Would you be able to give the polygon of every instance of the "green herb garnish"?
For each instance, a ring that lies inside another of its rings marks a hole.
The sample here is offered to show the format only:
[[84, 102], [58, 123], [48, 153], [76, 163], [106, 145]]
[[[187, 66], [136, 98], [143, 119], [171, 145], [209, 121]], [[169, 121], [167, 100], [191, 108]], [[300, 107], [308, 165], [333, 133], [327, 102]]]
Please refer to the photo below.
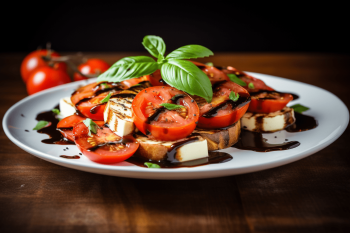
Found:
[[59, 113], [61, 112], [57, 109], [52, 109], [53, 110], [51, 111], [57, 115], [61, 114]]
[[104, 89], [110, 88], [110, 85], [106, 83], [102, 83], [101, 85], [102, 85]]
[[236, 83], [241, 86], [246, 86], [247, 84], [236, 76], [235, 74], [227, 74], [227, 75], [230, 79], [231, 81]]
[[230, 99], [235, 102], [239, 99], [239, 94], [232, 91], [231, 92], [229, 96]]
[[310, 108], [304, 106], [299, 104], [296, 104], [292, 106], [289, 106], [294, 109], [295, 112], [301, 113], [310, 109]]
[[180, 105], [173, 104], [169, 103], [163, 103], [159, 105], [162, 106], [169, 110], [174, 110], [184, 108], [184, 106]]
[[206, 64], [205, 62], [205, 65], [210, 66], [214, 67], [213, 66], [215, 65], [211, 62], [207, 62]]
[[253, 89], [255, 89], [255, 87], [253, 83], [249, 83], [248, 86], [248, 88]]
[[135, 56], [122, 58], [114, 64], [105, 72], [98, 76], [97, 81], [120, 82], [129, 79], [136, 78], [153, 73], [159, 68], [161, 71], [162, 79], [169, 85], [192, 95], [196, 95], [204, 98], [207, 102], [211, 102], [213, 94], [210, 81], [206, 74], [191, 62], [183, 59], [191, 59], [210, 56], [214, 53], [205, 47], [198, 45], [189, 45], [181, 47], [173, 51], [164, 57], [166, 47], [163, 39], [157, 36], [145, 36], [142, 43], [149, 53], [157, 59], [157, 61], [150, 57], [146, 56]]
[[145, 162], [144, 165], [145, 165], [149, 168], [159, 168], [161, 167], [157, 164], [152, 163], [148, 162]]
[[105, 98], [100, 101], [100, 103], [104, 103], [108, 102], [111, 96], [111, 93], [109, 93]]
[[97, 127], [98, 127], [96, 123], [89, 118], [86, 119], [82, 122], [84, 123], [87, 128], [88, 126], [89, 131], [88, 135], [91, 136], [92, 136], [91, 132], [95, 134], [97, 133]]
[[33, 130], [39, 130], [43, 128], [49, 124], [49, 122], [45, 121], [39, 121], [35, 127], [34, 126]]

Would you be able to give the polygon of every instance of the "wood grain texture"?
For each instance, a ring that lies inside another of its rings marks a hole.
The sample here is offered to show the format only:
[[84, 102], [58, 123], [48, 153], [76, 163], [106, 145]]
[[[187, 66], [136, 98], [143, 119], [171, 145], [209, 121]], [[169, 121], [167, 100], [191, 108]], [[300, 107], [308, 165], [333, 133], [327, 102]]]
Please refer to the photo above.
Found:
[[[73, 170], [50, 163], [30, 155], [13, 144], [5, 135], [1, 124], [0, 141], [0, 232], [164, 232], [326, 232], [350, 232], [350, 151], [349, 146], [350, 132], [349, 127], [339, 139], [329, 146], [315, 154], [296, 162], [276, 168], [254, 173], [211, 179], [179, 181], [144, 180], [105, 176]], [[236, 53], [234, 54], [217, 54], [212, 58], [203, 59], [218, 65], [232, 65], [242, 70], [269, 74], [304, 82], [321, 87], [337, 95], [350, 108], [349, 87], [349, 56], [332, 54], [282, 54]], [[27, 95], [19, 73], [20, 64], [25, 54], [1, 54], [0, 59], [0, 114], [2, 118], [8, 108]], [[111, 63], [124, 56], [133, 54], [90, 54], [90, 57], [100, 57]]]

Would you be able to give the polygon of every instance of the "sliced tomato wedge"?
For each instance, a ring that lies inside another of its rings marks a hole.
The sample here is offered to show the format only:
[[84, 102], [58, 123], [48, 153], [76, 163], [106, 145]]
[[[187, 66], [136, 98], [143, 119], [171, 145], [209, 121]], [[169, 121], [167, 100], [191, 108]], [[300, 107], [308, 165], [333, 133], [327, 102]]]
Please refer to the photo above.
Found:
[[282, 109], [292, 100], [293, 100], [293, 96], [290, 94], [286, 93], [282, 93], [271, 91], [259, 91], [261, 92], [251, 93], [251, 102], [248, 109], [249, 112], [260, 113], [269, 113], [281, 110]]
[[[195, 99], [199, 107], [200, 111], [200, 116], [198, 124], [198, 128], [211, 129], [227, 127], [235, 123], [244, 115], [248, 108], [250, 100], [249, 92], [239, 85], [231, 81], [225, 81], [221, 83], [217, 83], [213, 88], [213, 98], [211, 103], [207, 103], [203, 98], [195, 96]], [[229, 97], [232, 91], [233, 92], [240, 95], [237, 101], [232, 101]]]
[[223, 81], [230, 81], [230, 80], [226, 73], [225, 73], [219, 69], [213, 66], [209, 66], [199, 62], [191, 61], [193, 63], [198, 67], [207, 75], [210, 80], [212, 84]]
[[[244, 86], [244, 87], [249, 93], [253, 92], [257, 92], [261, 90], [266, 90], [270, 91], [274, 90], [274, 89], [268, 86], [261, 80], [249, 75], [244, 72], [237, 69], [231, 66], [226, 66], [228, 67], [220, 67], [223, 72], [227, 74], [234, 74], [248, 85]], [[255, 88], [249, 88], [248, 84], [252, 83], [254, 87]]]
[[136, 141], [131, 135], [120, 137], [113, 133], [109, 128], [99, 124], [96, 134], [92, 133], [89, 137], [89, 130], [87, 126], [82, 122], [74, 126], [73, 131], [75, 142], [80, 151], [91, 160], [98, 163], [109, 164], [113, 163], [117, 163], [125, 160], [132, 156], [136, 151], [140, 145]]
[[[155, 87], [150, 87], [141, 91], [141, 92], [137, 94], [132, 103], [132, 107], [134, 114], [134, 123], [139, 130], [151, 138], [162, 141], [174, 141], [188, 136], [195, 129], [199, 116], [199, 110], [197, 105], [191, 97], [184, 92], [172, 87], [160, 86]], [[183, 106], [182, 108], [174, 110], [169, 110], [159, 105], [164, 103], [169, 103]]]
[[128, 88], [123, 84], [119, 84], [121, 83], [116, 84], [112, 83], [100, 82], [98, 83], [92, 83], [85, 86], [81, 87], [74, 92], [71, 97], [72, 102], [80, 113], [85, 116], [94, 120], [99, 120], [97, 121], [103, 120], [103, 114], [105, 107], [106, 103], [100, 103], [109, 93], [114, 94]]

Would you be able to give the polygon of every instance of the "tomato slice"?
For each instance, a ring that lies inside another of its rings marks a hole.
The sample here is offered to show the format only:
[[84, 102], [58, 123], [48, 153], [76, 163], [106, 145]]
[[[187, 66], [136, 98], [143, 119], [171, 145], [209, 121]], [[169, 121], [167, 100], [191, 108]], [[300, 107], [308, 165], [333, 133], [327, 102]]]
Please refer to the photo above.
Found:
[[[66, 117], [59, 121], [59, 122], [56, 127], [57, 127], [57, 130], [59, 130], [63, 136], [69, 140], [74, 142], [73, 129], [74, 126], [86, 119], [87, 118], [82, 116], [76, 114]], [[104, 125], [104, 121], [96, 121], [95, 123], [100, 126], [102, 126]]]
[[138, 149], [139, 145], [133, 137], [129, 135], [128, 136], [120, 137], [115, 134], [107, 127], [99, 125], [96, 134], [92, 133], [91, 132], [91, 136], [88, 135], [89, 131], [88, 127], [82, 122], [74, 126], [73, 131], [75, 142], [80, 151], [91, 160], [98, 163], [109, 164], [113, 163], [117, 163], [125, 160], [132, 156], [136, 151]]
[[207, 75], [210, 80], [212, 84], [223, 81], [230, 81], [230, 80], [226, 73], [225, 73], [219, 69], [213, 66], [209, 66], [199, 62], [191, 61], [193, 63], [198, 67]]
[[[228, 67], [220, 67], [223, 72], [227, 74], [234, 74], [248, 85], [244, 86], [244, 87], [249, 93], [253, 92], [257, 92], [261, 90], [266, 90], [270, 91], [274, 90], [274, 89], [268, 86], [261, 80], [249, 75], [244, 72], [237, 69], [231, 66], [226, 66]], [[248, 86], [251, 82], [254, 86], [254, 88], [249, 88], [249, 86]]]
[[293, 100], [293, 96], [290, 94], [286, 93], [282, 93], [271, 91], [259, 91], [261, 92], [251, 93], [251, 101], [250, 105], [248, 109], [249, 112], [260, 113], [268, 113], [278, 111], [282, 109], [292, 100]]
[[[235, 123], [244, 115], [248, 108], [250, 100], [249, 92], [239, 85], [231, 81], [224, 81], [213, 86], [213, 98], [211, 103], [207, 103], [203, 98], [195, 96], [195, 99], [199, 107], [200, 111], [200, 115], [198, 124], [198, 128], [211, 129], [227, 127]], [[234, 102], [229, 98], [231, 91], [239, 95], [238, 100]]]
[[124, 84], [119, 84], [121, 83], [116, 84], [112, 83], [101, 82], [97, 83], [92, 83], [85, 86], [81, 87], [74, 92], [71, 97], [71, 101], [76, 107], [79, 112], [85, 116], [94, 120], [99, 120], [97, 121], [103, 120], [103, 114], [105, 107], [106, 103], [101, 103], [101, 99], [102, 100], [110, 93], [115, 94], [127, 88]]
[[[199, 110], [197, 105], [191, 97], [184, 92], [172, 87], [160, 86], [155, 87], [150, 87], [141, 91], [141, 92], [137, 94], [132, 103], [132, 107], [134, 114], [134, 123], [139, 130], [151, 138], [162, 141], [174, 141], [188, 136], [195, 129], [199, 116]], [[169, 110], [159, 105], [163, 103], [170, 103], [183, 106], [184, 107], [176, 110]]]

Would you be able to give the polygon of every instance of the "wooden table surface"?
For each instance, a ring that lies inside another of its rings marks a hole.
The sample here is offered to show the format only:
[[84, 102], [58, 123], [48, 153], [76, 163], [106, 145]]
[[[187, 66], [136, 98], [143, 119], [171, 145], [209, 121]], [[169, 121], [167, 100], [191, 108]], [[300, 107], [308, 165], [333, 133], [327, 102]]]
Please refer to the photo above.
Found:
[[[162, 180], [148, 180], [113, 177], [89, 173], [58, 166], [35, 157], [22, 150], [10, 141], [4, 133], [1, 124], [0, 139], [0, 232], [168, 232], [331, 232], [350, 232], [350, 151], [349, 147], [350, 133], [349, 127], [339, 139], [326, 148], [304, 159], [279, 167], [254, 173], [210, 179], [170, 181]], [[315, 85], [331, 92], [338, 96], [350, 108], [349, 87], [349, 56], [332, 54], [274, 53], [220, 53], [204, 61], [211, 61], [217, 65], [232, 65], [242, 70], [263, 73], [287, 78]], [[0, 117], [14, 104], [28, 95], [19, 72], [20, 63], [26, 54], [0, 54], [0, 96]], [[104, 59], [111, 64], [124, 56], [134, 54], [85, 54], [90, 56]]]

